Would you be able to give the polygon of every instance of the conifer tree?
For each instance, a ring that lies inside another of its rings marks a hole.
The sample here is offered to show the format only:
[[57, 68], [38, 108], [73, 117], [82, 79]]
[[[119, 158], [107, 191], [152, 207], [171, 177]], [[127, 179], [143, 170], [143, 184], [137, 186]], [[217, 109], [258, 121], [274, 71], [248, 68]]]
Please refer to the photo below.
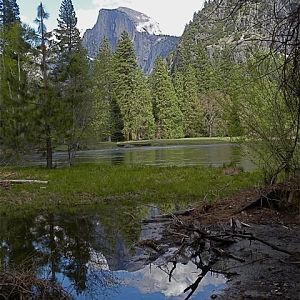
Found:
[[77, 20], [76, 15], [72, 1], [73, 0], [63, 0], [59, 10], [58, 27], [56, 31], [56, 37], [58, 41], [59, 51], [65, 54], [74, 51], [80, 50], [81, 44], [80, 33], [77, 27]]
[[19, 18], [20, 13], [19, 11], [19, 7], [16, 1], [17, 0], [0, 0], [0, 26], [10, 25], [20, 21], [20, 16]]
[[201, 106], [196, 75], [196, 71], [190, 63], [184, 70], [184, 91], [183, 102], [181, 106], [182, 108], [181, 110], [183, 114], [183, 118], [184, 132], [186, 137], [192, 137], [199, 136], [202, 130], [201, 126], [203, 119], [202, 107]]
[[98, 53], [93, 63], [92, 72], [92, 86], [94, 102], [93, 104], [94, 114], [92, 125], [96, 133], [97, 137], [111, 141], [114, 131], [115, 126], [114, 123], [115, 119], [113, 117], [113, 103], [114, 99], [113, 94], [112, 61], [112, 55], [110, 47], [107, 39], [103, 39], [103, 40]]
[[53, 98], [51, 95], [51, 89], [49, 83], [49, 69], [48, 71], [49, 50], [48, 46], [49, 40], [48, 41], [49, 35], [45, 24], [45, 20], [49, 19], [49, 14], [45, 11], [42, 3], [41, 2], [37, 9], [37, 17], [35, 21], [38, 26], [38, 31], [40, 43], [38, 49], [41, 56], [41, 62], [40, 67], [42, 75], [42, 82], [40, 91], [39, 96], [38, 105], [40, 109], [40, 119], [39, 124], [41, 128], [41, 134], [46, 145], [46, 154], [47, 168], [51, 169], [53, 166], [53, 124], [55, 124], [55, 115], [54, 113], [55, 105], [53, 102]]
[[26, 56], [29, 46], [25, 43], [24, 38], [25, 31], [20, 22], [19, 15], [19, 9], [16, 1], [6, 1], [0, 1], [0, 144], [5, 147], [11, 149], [16, 152], [20, 152], [24, 147], [28, 137], [29, 127], [29, 111], [31, 108], [28, 101], [27, 88], [27, 78], [24, 66], [27, 59]]
[[150, 139], [154, 138], [155, 132], [155, 123], [153, 113], [153, 106], [151, 92], [148, 82], [141, 70], [138, 70], [137, 75], [136, 81], [135, 96], [137, 103], [137, 114], [135, 127], [136, 129], [136, 139]]
[[198, 83], [198, 88], [200, 93], [215, 89], [214, 88], [215, 78], [214, 69], [213, 69], [211, 60], [209, 58], [205, 48], [204, 48], [202, 44], [198, 44], [196, 47], [196, 53], [195, 60], [193, 65], [196, 71], [196, 75]]
[[158, 58], [155, 64], [155, 67], [151, 79], [152, 94], [153, 100], [154, 110], [154, 114], [156, 125], [156, 138], [161, 138], [166, 139], [183, 137], [183, 116], [181, 111], [179, 105], [175, 90], [170, 77], [168, 73], [167, 69], [162, 59]]
[[231, 56], [231, 51], [225, 49], [215, 60], [215, 75], [216, 86], [218, 86], [220, 91], [222, 91], [224, 95], [221, 105], [224, 112], [222, 116], [224, 121], [225, 125], [226, 134], [230, 136], [241, 136], [243, 133], [243, 129], [241, 123], [239, 112], [240, 110], [240, 106], [239, 99], [241, 91], [241, 87], [243, 84], [243, 66], [236, 64]]
[[136, 139], [136, 134], [137, 130], [136, 126], [137, 122], [138, 112], [140, 104], [137, 100], [135, 96], [136, 83], [137, 75], [137, 68], [138, 68], [134, 51], [132, 43], [127, 32], [123, 32], [119, 41], [117, 47], [116, 51], [114, 55], [114, 88], [115, 92], [116, 102], [120, 110], [122, 121], [123, 128], [118, 128], [117, 131], [122, 132], [126, 140]]
[[78, 149], [84, 133], [90, 120], [89, 114], [91, 109], [90, 85], [88, 77], [88, 65], [86, 53], [81, 44], [80, 35], [77, 26], [77, 20], [74, 8], [71, 0], [63, 0], [60, 7], [58, 22], [58, 27], [56, 31], [57, 44], [56, 63], [55, 75], [59, 89], [60, 96], [63, 107], [65, 129], [64, 142], [67, 145], [69, 157], [69, 165], [72, 165], [76, 152]]

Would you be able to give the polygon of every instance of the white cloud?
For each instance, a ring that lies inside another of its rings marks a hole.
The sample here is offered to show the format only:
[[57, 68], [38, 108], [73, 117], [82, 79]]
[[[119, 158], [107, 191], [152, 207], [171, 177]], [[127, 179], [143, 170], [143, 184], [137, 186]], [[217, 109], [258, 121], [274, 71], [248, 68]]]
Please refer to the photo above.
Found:
[[[187, 265], [178, 264], [173, 274], [171, 282], [169, 282], [169, 278], [167, 274], [156, 266], [153, 264], [150, 270], [149, 266], [141, 270], [133, 273], [134, 276], [129, 283], [134, 286], [135, 286], [144, 294], [157, 292], [161, 293], [166, 297], [176, 297], [176, 299], [184, 299], [187, 295], [183, 293], [184, 289], [186, 288], [196, 281], [200, 272], [193, 263], [189, 262]], [[199, 285], [195, 295], [202, 292], [207, 289], [214, 290], [218, 290], [219, 287], [223, 288], [227, 280], [224, 276], [220, 275], [218, 276], [208, 273], [203, 279]], [[171, 270], [174, 264], [168, 264], [168, 269]]]

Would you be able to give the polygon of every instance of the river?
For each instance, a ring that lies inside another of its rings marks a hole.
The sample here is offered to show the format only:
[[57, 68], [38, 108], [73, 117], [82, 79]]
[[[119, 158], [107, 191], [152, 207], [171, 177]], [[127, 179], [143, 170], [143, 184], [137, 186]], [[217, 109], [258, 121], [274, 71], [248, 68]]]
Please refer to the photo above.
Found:
[[[253, 170], [253, 164], [243, 154], [241, 147], [237, 144], [225, 143], [208, 143], [199, 145], [184, 145], [162, 146], [148, 146], [142, 147], [120, 148], [97, 150], [78, 151], [76, 157], [76, 163], [114, 164], [119, 164], [130, 165], [134, 164], [158, 166], [208, 166], [219, 167], [225, 164], [232, 164], [241, 166], [246, 170]], [[22, 162], [23, 165], [45, 165], [45, 159], [39, 154], [25, 156]], [[66, 164], [68, 156], [66, 152], [55, 152], [53, 158], [55, 165], [60, 166]]]
[[[178, 300], [187, 297], [183, 290], [191, 285], [199, 277], [199, 269], [191, 259], [176, 265], [172, 278], [168, 275], [173, 266], [159, 261], [155, 264], [145, 265], [147, 258], [142, 250], [133, 246], [139, 241], [159, 236], [162, 232], [160, 227], [142, 224], [142, 220], [160, 214], [160, 208], [149, 203], [134, 207], [119, 205], [85, 206], [67, 211], [39, 212], [29, 212], [25, 214], [1, 215], [0, 224], [0, 264], [10, 266], [28, 263], [38, 277], [55, 280], [59, 283], [76, 299], [136, 300], [140, 299], [155, 300]], [[192, 166], [197, 165], [218, 167], [228, 163], [240, 166], [247, 170], [253, 169], [251, 162], [243, 156], [242, 150], [237, 144], [214, 144], [123, 148], [87, 151], [78, 151], [75, 163], [116, 164], [122, 164], [127, 165], [136, 164], [160, 166]], [[191, 299], [209, 299], [211, 295], [219, 293], [226, 285], [226, 279], [221, 275], [208, 273]], [[39, 155], [28, 155], [23, 161], [23, 165], [44, 165], [44, 159]], [[66, 164], [67, 153], [59, 152], [54, 154], [54, 162], [59, 166]], [[131, 211], [138, 212], [138, 218], [132, 216]]]

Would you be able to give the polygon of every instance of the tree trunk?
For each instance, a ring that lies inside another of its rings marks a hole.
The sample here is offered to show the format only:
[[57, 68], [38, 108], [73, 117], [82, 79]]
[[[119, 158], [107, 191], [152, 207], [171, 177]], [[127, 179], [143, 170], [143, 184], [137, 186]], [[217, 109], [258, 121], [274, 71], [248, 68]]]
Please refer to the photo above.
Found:
[[160, 139], [161, 137], [161, 128], [160, 121], [158, 121], [156, 125], [156, 134], [155, 134], [157, 139]]
[[68, 145], [68, 164], [70, 168], [72, 165], [72, 150], [70, 145]]
[[48, 169], [52, 169], [53, 165], [53, 156], [52, 143], [50, 134], [47, 134], [46, 141], [46, 153], [47, 167]]
[[212, 126], [213, 125], [209, 124], [209, 136], [211, 139], [212, 135]]
[[54, 219], [53, 214], [50, 214], [49, 219], [49, 239], [50, 257], [49, 256], [50, 264], [50, 271], [51, 269], [50, 281], [53, 283], [57, 282], [56, 281], [56, 273], [57, 269], [56, 262], [56, 245], [55, 241], [54, 224]]

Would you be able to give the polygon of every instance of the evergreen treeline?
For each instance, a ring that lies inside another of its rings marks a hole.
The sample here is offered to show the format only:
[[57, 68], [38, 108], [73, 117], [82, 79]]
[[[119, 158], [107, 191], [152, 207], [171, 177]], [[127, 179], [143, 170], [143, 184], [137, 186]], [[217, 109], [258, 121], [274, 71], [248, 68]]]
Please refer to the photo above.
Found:
[[19, 9], [15, 0], [2, 0], [0, 4], [0, 54], [1, 58], [0, 81], [0, 118], [0, 144], [2, 151], [11, 150], [15, 152], [21, 152], [33, 148], [44, 149], [48, 167], [52, 168], [52, 155], [54, 147], [59, 144], [64, 144], [68, 147], [70, 165], [79, 144], [83, 133], [90, 121], [90, 114], [92, 109], [88, 61], [84, 50], [81, 45], [81, 41], [74, 8], [71, 0], [63, 0], [60, 9], [57, 29], [51, 33], [47, 31], [46, 23], [49, 16], [45, 10], [42, 3], [38, 6], [36, 20], [37, 30], [35, 31], [21, 23], [19, 15]]
[[149, 77], [145, 76], [138, 65], [131, 40], [125, 31], [120, 38], [116, 51], [112, 53], [108, 41], [104, 39], [97, 55], [93, 61], [89, 61], [82, 45], [75, 11], [71, 0], [63, 0], [60, 7], [57, 28], [50, 33], [46, 26], [49, 16], [41, 3], [37, 9], [36, 23], [38, 28], [36, 31], [21, 23], [18, 6], [15, 0], [0, 0], [0, 148], [2, 152], [7, 151], [22, 152], [35, 149], [44, 151], [48, 167], [52, 168], [52, 154], [56, 146], [65, 144], [69, 154], [70, 166], [77, 151], [86, 138], [96, 141], [113, 141], [151, 139], [155, 138], [162, 139], [204, 136], [238, 136], [243, 134], [239, 111], [240, 95], [237, 88], [242, 82], [242, 71], [247, 65], [237, 64], [229, 51], [224, 50], [209, 56], [206, 46], [194, 40], [197, 33], [194, 27], [188, 27], [172, 62], [168, 64], [160, 58], [156, 61], [154, 69]]

